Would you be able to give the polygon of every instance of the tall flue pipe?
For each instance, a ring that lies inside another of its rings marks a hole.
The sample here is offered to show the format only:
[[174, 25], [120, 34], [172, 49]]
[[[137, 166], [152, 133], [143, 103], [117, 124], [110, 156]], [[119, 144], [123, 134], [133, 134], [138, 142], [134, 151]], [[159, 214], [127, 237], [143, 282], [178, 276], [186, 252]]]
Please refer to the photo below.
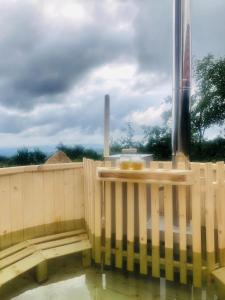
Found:
[[173, 84], [173, 106], [172, 117], [173, 121], [172, 136], [172, 143], [173, 165], [175, 168], [178, 161], [184, 161], [188, 166], [189, 158], [190, 130], [190, 103], [191, 81], [191, 30], [190, 7], [190, 0], [174, 0], [173, 7], [174, 10], [173, 15]]
[[105, 95], [104, 112], [104, 157], [108, 157], [110, 154], [110, 120], [110, 99], [109, 95]]

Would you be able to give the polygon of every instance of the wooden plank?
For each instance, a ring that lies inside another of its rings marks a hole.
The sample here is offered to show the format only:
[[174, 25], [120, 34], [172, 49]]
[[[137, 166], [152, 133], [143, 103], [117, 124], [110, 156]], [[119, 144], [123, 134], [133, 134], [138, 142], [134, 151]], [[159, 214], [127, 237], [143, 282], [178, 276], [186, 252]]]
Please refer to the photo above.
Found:
[[146, 274], [148, 273], [147, 264], [147, 207], [146, 188], [146, 184], [142, 183], [141, 182], [138, 186], [138, 190], [139, 210], [139, 235], [140, 255], [140, 273], [142, 274]]
[[25, 242], [22, 242], [13, 246], [10, 247], [1, 251], [0, 254], [0, 260], [6, 257], [14, 254], [14, 253], [19, 251], [27, 247], [28, 243], [27, 245], [27, 241], [23, 241]]
[[116, 268], [122, 268], [123, 259], [122, 255], [123, 245], [123, 212], [122, 193], [122, 183], [118, 182], [115, 185], [115, 210], [116, 216], [115, 214], [116, 226], [116, 255], [115, 264]]
[[201, 231], [201, 208], [200, 187], [200, 165], [196, 164], [191, 166], [194, 172], [194, 183], [191, 189], [192, 214], [192, 240], [193, 262], [193, 285], [196, 287], [200, 287], [202, 283], [202, 245], [201, 240], [202, 242]]
[[36, 268], [35, 270], [35, 274], [37, 282], [40, 284], [41, 284], [47, 281], [48, 279], [48, 268], [47, 261], [42, 261], [44, 262], [39, 263]]
[[187, 238], [186, 233], [187, 235], [186, 229], [187, 225], [186, 218], [186, 198], [187, 200], [186, 187], [184, 186], [179, 186], [178, 189], [178, 207], [179, 213], [178, 211], [179, 217], [179, 243], [180, 263], [180, 281], [183, 285], [187, 283]]
[[[52, 172], [46, 172], [42, 174], [44, 175], [43, 176], [44, 192], [43, 196], [44, 206], [44, 210], [43, 212], [44, 216], [45, 230], [46, 234], [51, 234], [56, 233], [56, 227], [54, 209], [54, 199], [55, 195], [54, 188], [54, 173]], [[50, 227], [49, 224], [52, 224]]]
[[82, 234], [81, 234], [74, 236], [68, 237], [61, 239], [45, 242], [43, 243], [35, 244], [35, 249], [38, 250], [42, 250], [56, 247], [65, 245], [70, 244], [83, 240], [88, 240], [88, 237], [86, 233]]
[[10, 246], [12, 241], [11, 240], [11, 213], [10, 190], [10, 185], [9, 176], [3, 176], [1, 177], [0, 178], [0, 249], [4, 249]]
[[159, 186], [156, 184], [152, 185], [151, 186], [151, 219], [152, 239], [152, 276], [155, 277], [160, 277], [160, 239], [159, 214]]
[[224, 178], [225, 180], [224, 169], [224, 162], [218, 162], [217, 165], [217, 188], [216, 192], [217, 202], [217, 217], [218, 237], [219, 257], [219, 262], [221, 267], [225, 267], [225, 202], [224, 197], [225, 193]]
[[84, 241], [77, 242], [72, 244], [61, 246], [54, 248], [49, 249], [41, 251], [41, 252], [46, 259], [50, 259], [66, 255], [79, 252], [86, 250], [91, 249], [91, 245], [89, 241], [87, 240], [82, 240]]
[[35, 252], [35, 248], [29, 247], [28, 247], [7, 257], [3, 259], [1, 259], [0, 264], [0, 272], [6, 267], [7, 267], [18, 261], [19, 261], [32, 254]]
[[97, 172], [98, 174], [98, 179], [101, 180], [128, 182], [128, 181], [138, 182], [142, 181], [148, 183], [154, 183], [159, 181], [166, 184], [182, 184], [187, 185], [192, 184], [192, 176], [191, 178], [192, 171], [188, 170], [172, 170], [164, 169], [160, 170], [148, 169], [144, 169], [139, 171], [129, 170], [121, 170], [117, 168], [107, 168], [98, 168]]
[[206, 201], [205, 205], [206, 211], [206, 239], [207, 257], [208, 279], [209, 281], [211, 273], [215, 268], [215, 237], [214, 233], [215, 227], [215, 221], [214, 219], [215, 207], [214, 188], [212, 183], [213, 181], [213, 173], [212, 164], [207, 162], [206, 167]]
[[95, 262], [98, 264], [102, 263], [101, 262], [101, 220], [102, 222], [101, 215], [101, 210], [102, 192], [102, 185], [100, 181], [95, 180], [95, 246]]
[[[80, 229], [76, 230], [67, 232], [61, 233], [56, 234], [42, 237], [29, 240], [27, 241], [31, 244], [35, 244], [42, 243], [46, 242], [60, 239], [70, 237], [72, 236], [81, 234], [86, 233], [86, 230], [84, 229]], [[0, 253], [2, 253], [1, 251]]]
[[134, 184], [132, 183], [128, 183], [127, 186], [127, 270], [132, 272], [133, 270], [134, 272], [134, 217], [135, 219], [134, 212]]
[[22, 195], [22, 174], [16, 174], [10, 176], [10, 188], [11, 208], [11, 221], [12, 239], [12, 243], [15, 244], [20, 242], [24, 240], [23, 233], [24, 223], [23, 216], [24, 212], [23, 211], [24, 205]]
[[106, 182], [105, 185], [105, 197], [104, 195], [105, 203], [105, 264], [109, 266], [111, 265], [111, 242], [112, 226], [112, 222], [111, 218], [112, 212], [111, 206], [112, 208], [111, 189], [111, 184], [110, 182]]
[[173, 212], [172, 191], [172, 186], [168, 185], [164, 186], [164, 210], [165, 230], [165, 265], [166, 279], [172, 281], [174, 280], [173, 265]]
[[33, 254], [20, 261], [16, 262], [16, 263], [0, 271], [0, 286], [11, 280], [21, 274], [29, 270], [34, 267], [40, 263], [44, 261], [44, 257], [39, 253], [37, 253], [37, 252]]
[[0, 176], [18, 174], [28, 173], [30, 172], [55, 171], [60, 170], [75, 169], [75, 168], [79, 169], [83, 168], [83, 166], [82, 162], [77, 162], [75, 163], [68, 163], [50, 164], [36, 165], [24, 166], [12, 167], [0, 168]]

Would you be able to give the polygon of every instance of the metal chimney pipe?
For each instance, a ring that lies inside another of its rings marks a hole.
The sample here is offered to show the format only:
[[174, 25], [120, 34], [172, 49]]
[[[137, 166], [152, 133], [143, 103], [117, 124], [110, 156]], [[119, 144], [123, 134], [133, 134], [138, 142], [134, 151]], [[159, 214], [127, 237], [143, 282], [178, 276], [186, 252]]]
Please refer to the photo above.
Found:
[[184, 162], [188, 165], [189, 159], [190, 135], [190, 103], [191, 81], [191, 30], [190, 7], [190, 0], [174, 0], [173, 25], [173, 106], [172, 117], [173, 121], [172, 136], [172, 145], [173, 165], [176, 169], [177, 162], [181, 161]]
[[110, 129], [110, 99], [109, 95], [105, 95], [104, 110], [104, 157], [108, 157], [110, 154], [110, 145], [109, 147], [110, 141], [110, 133], [109, 135]]

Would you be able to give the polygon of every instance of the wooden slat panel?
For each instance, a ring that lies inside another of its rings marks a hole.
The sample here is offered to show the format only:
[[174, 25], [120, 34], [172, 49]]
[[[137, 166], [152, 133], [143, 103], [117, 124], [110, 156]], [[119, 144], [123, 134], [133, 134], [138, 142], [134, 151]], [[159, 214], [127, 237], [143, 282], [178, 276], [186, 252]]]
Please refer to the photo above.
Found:
[[214, 217], [215, 207], [214, 188], [212, 183], [213, 179], [213, 173], [212, 164], [207, 162], [206, 167], [206, 178], [207, 182], [206, 187], [206, 201], [205, 205], [206, 211], [206, 237], [207, 257], [208, 279], [210, 279], [210, 275], [212, 271], [215, 267], [215, 237], [214, 233], [215, 223]]
[[[46, 234], [51, 234], [56, 233], [56, 226], [54, 225], [55, 221], [54, 204], [55, 193], [54, 188], [54, 173], [52, 172], [45, 172], [43, 175], [44, 195], [43, 193], [44, 208], [44, 212], [43, 210], [44, 216], [45, 230]], [[47, 225], [49, 224], [54, 224], [51, 226]]]
[[122, 195], [122, 184], [121, 182], [117, 182], [115, 185], [115, 209], [116, 217], [115, 215], [116, 225], [116, 260], [115, 264], [117, 268], [122, 268], [122, 250], [123, 230], [123, 214]]
[[111, 246], [112, 222], [111, 218], [112, 216], [112, 212], [111, 208], [112, 204], [111, 193], [111, 184], [110, 182], [106, 182], [105, 185], [105, 197], [104, 195], [105, 203], [105, 264], [109, 266], [111, 265]]
[[34, 212], [33, 217], [34, 215], [34, 221], [33, 221], [35, 228], [35, 237], [41, 236], [45, 235], [45, 229], [44, 210], [45, 205], [44, 200], [44, 189], [43, 176], [43, 172], [34, 172], [33, 175], [33, 194], [32, 201], [34, 205]]
[[179, 186], [178, 189], [178, 200], [179, 220], [179, 241], [180, 261], [180, 282], [184, 284], [188, 283], [187, 282], [187, 245], [186, 226], [187, 228], [186, 215], [186, 187], [184, 186]]
[[172, 191], [172, 187], [167, 185], [165, 186], [164, 187], [164, 208], [165, 228], [165, 263], [166, 279], [171, 281], [174, 279], [173, 266], [173, 212]]
[[65, 226], [65, 230], [70, 230], [74, 229], [74, 225], [72, 221], [73, 220], [75, 220], [75, 193], [74, 184], [75, 186], [74, 170], [66, 170], [65, 169], [63, 179], [64, 177], [64, 185], [65, 205], [65, 220], [68, 221]]
[[11, 244], [11, 212], [10, 191], [10, 183], [9, 176], [4, 176], [0, 178], [0, 249], [8, 248]]
[[159, 220], [159, 185], [155, 184], [151, 186], [151, 218], [152, 238], [152, 276], [155, 277], [160, 277], [160, 241]]
[[143, 274], [147, 274], [147, 207], [146, 188], [146, 184], [142, 183], [141, 182], [138, 186], [138, 190], [139, 210], [139, 234], [140, 254], [140, 273]]
[[33, 172], [29, 173], [24, 173], [22, 176], [23, 183], [22, 187], [23, 205], [23, 217], [24, 235], [24, 240], [35, 237], [34, 222], [34, 214], [36, 210], [34, 201], [33, 196]]
[[135, 219], [134, 212], [134, 184], [132, 183], [128, 183], [127, 186], [127, 270], [129, 271], [133, 271], [134, 269], [134, 217]]
[[62, 223], [65, 218], [65, 210], [64, 191], [64, 176], [63, 170], [61, 171], [62, 170], [58, 171], [54, 171], [54, 209], [55, 219], [57, 226], [57, 232], [62, 232], [64, 231], [64, 227], [63, 223]]
[[201, 271], [202, 263], [202, 256], [201, 251], [202, 253], [201, 236], [201, 217], [200, 219], [201, 211], [201, 205], [200, 184], [200, 166], [196, 164], [191, 167], [193, 168], [194, 174], [194, 184], [191, 188], [192, 208], [192, 240], [193, 262], [193, 283], [195, 287], [200, 287], [202, 282], [202, 269]]
[[11, 175], [10, 178], [10, 187], [11, 207], [11, 221], [12, 239], [12, 243], [14, 244], [23, 241], [23, 234], [22, 230], [24, 227], [23, 212], [23, 208], [22, 187], [22, 174], [17, 174], [15, 175]]
[[225, 178], [224, 173], [224, 162], [221, 162], [217, 163], [217, 195], [216, 193], [217, 199], [217, 217], [218, 237], [219, 256], [219, 260], [220, 266], [224, 267], [225, 265], [225, 197], [225, 189], [224, 182]]

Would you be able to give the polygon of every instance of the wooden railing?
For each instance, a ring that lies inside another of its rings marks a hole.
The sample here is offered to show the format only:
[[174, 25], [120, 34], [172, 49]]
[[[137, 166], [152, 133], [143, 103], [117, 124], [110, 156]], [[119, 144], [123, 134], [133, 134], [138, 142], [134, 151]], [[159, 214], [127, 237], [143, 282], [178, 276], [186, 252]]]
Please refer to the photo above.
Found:
[[[93, 257], [96, 263], [103, 263], [109, 266], [113, 265], [118, 268], [125, 268], [129, 271], [134, 271], [134, 265], [138, 262], [141, 274], [147, 274], [151, 273], [153, 277], [159, 277], [163, 272], [167, 280], [173, 280], [175, 272], [179, 273], [181, 283], [188, 283], [188, 274], [192, 274], [194, 287], [201, 286], [204, 279], [210, 280], [211, 271], [225, 264], [225, 203], [224, 162], [215, 164], [209, 163], [203, 164], [191, 163], [192, 181], [185, 185], [177, 183], [166, 183], [160, 180], [151, 182], [143, 180], [116, 180], [104, 178], [98, 181], [96, 170], [98, 166], [103, 164], [88, 160], [84, 160], [85, 194], [85, 218], [94, 250]], [[151, 170], [160, 168], [171, 169], [171, 162], [151, 162]], [[181, 164], [178, 169], [184, 169]]]
[[61, 164], [34, 166], [3, 168], [0, 169], [0, 250], [28, 239], [80, 228], [84, 226], [84, 195], [83, 172], [83, 163], [70, 163], [68, 164]]

